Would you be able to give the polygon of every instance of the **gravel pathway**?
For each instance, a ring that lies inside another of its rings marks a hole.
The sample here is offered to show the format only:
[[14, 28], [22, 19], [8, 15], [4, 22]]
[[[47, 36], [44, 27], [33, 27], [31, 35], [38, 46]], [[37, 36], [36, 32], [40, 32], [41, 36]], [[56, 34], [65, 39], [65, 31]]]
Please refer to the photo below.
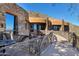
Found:
[[56, 42], [58, 43], [53, 43], [46, 48], [41, 54], [41, 56], [79, 56], [79, 51], [75, 48], [71, 47], [73, 46], [67, 42], [62, 43]]

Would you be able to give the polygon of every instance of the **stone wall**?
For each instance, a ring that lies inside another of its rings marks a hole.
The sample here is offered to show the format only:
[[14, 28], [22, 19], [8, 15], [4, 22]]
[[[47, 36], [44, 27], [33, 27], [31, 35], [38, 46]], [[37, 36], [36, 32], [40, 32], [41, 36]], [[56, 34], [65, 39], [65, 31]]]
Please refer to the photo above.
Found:
[[74, 24], [69, 24], [69, 26], [70, 32], [74, 32], [79, 31], [79, 26], [73, 25]]
[[[11, 14], [15, 16], [14, 22], [14, 26], [15, 34], [24, 35], [29, 35], [29, 23], [28, 19], [29, 19], [28, 15], [28, 11], [27, 13], [24, 9], [13, 3], [3, 3], [1, 4], [0, 5], [0, 31], [5, 31], [6, 26], [5, 21], [5, 14], [7, 13]], [[4, 25], [1, 25], [2, 24]]]

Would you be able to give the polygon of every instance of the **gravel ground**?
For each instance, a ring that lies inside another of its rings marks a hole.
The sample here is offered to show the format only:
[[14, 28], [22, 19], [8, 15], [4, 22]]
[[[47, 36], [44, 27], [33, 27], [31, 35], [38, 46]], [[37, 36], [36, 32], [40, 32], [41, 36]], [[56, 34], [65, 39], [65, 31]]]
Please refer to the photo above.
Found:
[[[68, 42], [60, 43], [62, 40], [67, 40], [62, 37], [60, 37], [60, 36], [56, 35], [57, 36], [58, 41], [61, 41], [56, 43], [56, 42], [54, 42], [47, 47], [43, 52], [40, 54], [41, 56], [79, 56], [79, 51], [75, 48], [72, 47], [72, 45], [69, 43]], [[29, 42], [29, 38], [26, 39], [25, 41], [14, 44], [9, 46], [6, 46], [6, 47], [2, 48], [6, 50], [6, 52], [4, 54], [0, 53], [0, 55], [5, 55], [5, 56], [30, 56], [29, 52], [28, 52], [28, 42]], [[34, 38], [34, 39], [38, 39], [38, 38]], [[60, 39], [61, 39], [61, 40]]]
[[62, 43], [56, 42], [58, 43], [53, 43], [47, 47], [48, 48], [44, 50], [41, 54], [41, 56], [79, 56], [79, 51], [75, 48], [71, 47], [73, 46], [67, 42]]

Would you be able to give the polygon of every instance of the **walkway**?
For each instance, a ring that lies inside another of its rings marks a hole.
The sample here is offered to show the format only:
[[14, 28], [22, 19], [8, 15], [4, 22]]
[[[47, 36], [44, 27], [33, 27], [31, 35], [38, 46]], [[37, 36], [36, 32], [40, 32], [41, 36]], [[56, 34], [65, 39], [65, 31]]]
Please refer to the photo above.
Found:
[[[41, 56], [79, 56], [79, 51], [75, 48], [73, 48], [71, 44], [68, 42], [66, 42], [66, 39], [58, 35], [56, 35], [59, 42], [55, 43], [55, 42], [48, 46], [41, 54]], [[60, 42], [63, 40], [64, 40], [64, 42]]]

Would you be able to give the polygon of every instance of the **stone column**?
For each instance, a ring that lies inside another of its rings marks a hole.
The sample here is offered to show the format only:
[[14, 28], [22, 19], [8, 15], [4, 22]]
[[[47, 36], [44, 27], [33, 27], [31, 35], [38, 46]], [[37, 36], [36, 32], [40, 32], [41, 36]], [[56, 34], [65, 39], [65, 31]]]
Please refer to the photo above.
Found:
[[10, 37], [11, 35], [11, 40], [15, 40], [13, 38], [13, 32], [11, 30]]
[[27, 23], [26, 27], [27, 25], [27, 31], [28, 33], [26, 34], [30, 34], [31, 24], [27, 21], [26, 23]]
[[5, 31], [6, 28], [5, 19], [4, 13], [0, 11], [0, 31]]
[[62, 20], [61, 31], [64, 31], [64, 20]]
[[46, 20], [46, 24], [45, 33], [47, 36], [48, 30], [48, 17]]

